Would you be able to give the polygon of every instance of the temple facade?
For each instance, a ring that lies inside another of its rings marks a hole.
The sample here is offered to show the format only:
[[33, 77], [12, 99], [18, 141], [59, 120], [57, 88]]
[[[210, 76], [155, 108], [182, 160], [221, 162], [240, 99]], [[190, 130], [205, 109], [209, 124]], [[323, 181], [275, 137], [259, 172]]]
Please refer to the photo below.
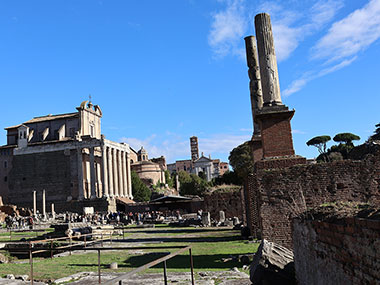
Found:
[[57, 210], [80, 211], [83, 206], [94, 206], [96, 210], [114, 210], [117, 200], [132, 199], [131, 170], [131, 150], [128, 144], [115, 142], [108, 140], [101, 133], [101, 124], [102, 112], [99, 106], [95, 105], [85, 100], [77, 109], [77, 112], [64, 114], [37, 117], [18, 125], [6, 128], [7, 134], [7, 145], [0, 146], [0, 194], [5, 202], [24, 207], [33, 207], [33, 192], [42, 193], [45, 189], [47, 206], [54, 203]]

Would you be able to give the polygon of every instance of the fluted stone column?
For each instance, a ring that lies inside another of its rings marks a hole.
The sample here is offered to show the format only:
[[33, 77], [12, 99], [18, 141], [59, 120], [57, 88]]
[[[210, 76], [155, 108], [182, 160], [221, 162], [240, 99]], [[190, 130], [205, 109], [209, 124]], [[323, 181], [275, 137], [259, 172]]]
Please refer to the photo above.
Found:
[[77, 155], [78, 173], [78, 200], [83, 200], [84, 198], [84, 189], [83, 184], [84, 186], [83, 179], [83, 161], [82, 150], [83, 149], [79, 148], [77, 150]]
[[128, 191], [128, 198], [133, 199], [132, 190], [131, 172], [131, 170], [130, 155], [131, 154], [127, 153], [127, 173], [128, 189], [127, 187]]
[[261, 83], [260, 76], [260, 71], [257, 52], [256, 41], [255, 36], [249, 36], [245, 38], [246, 51], [247, 63], [249, 69], [248, 74], [250, 79], [249, 88], [250, 86], [250, 91], [251, 107], [252, 115], [254, 130], [254, 135], [259, 135], [260, 133], [259, 124], [255, 122], [255, 116], [259, 110], [263, 107], [263, 99]]
[[107, 160], [107, 148], [106, 146], [102, 146], [102, 191], [104, 196], [107, 197], [109, 196], [108, 185]]
[[46, 194], [45, 190], [43, 190], [42, 197], [42, 205], [43, 207], [42, 212], [44, 221], [46, 218]]
[[96, 197], [96, 182], [95, 184], [96, 177], [96, 173], [95, 175], [96, 168], [94, 156], [94, 147], [91, 147], [90, 150], [90, 166], [89, 164], [90, 170], [90, 197], [91, 199], [95, 199]]
[[259, 58], [259, 62], [261, 79], [262, 90], [263, 92], [264, 106], [268, 106], [283, 105], [281, 100], [277, 62], [275, 52], [274, 43], [271, 25], [270, 17], [267, 13], [262, 13], [255, 16], [255, 26]]
[[113, 163], [113, 168], [114, 186], [114, 195], [115, 197], [119, 196], [118, 181], [118, 171], [117, 154], [117, 150], [115, 149], [113, 149], [112, 157]]
[[98, 198], [102, 197], [102, 185], [101, 176], [102, 178], [101, 169], [101, 163], [96, 162], [96, 182], [97, 186], [96, 187], [97, 191], [96, 194]]
[[37, 206], [37, 202], [36, 191], [33, 191], [33, 215], [36, 216]]
[[120, 196], [122, 195], [123, 187], [123, 175], [121, 159], [121, 150], [118, 150], [117, 152], [117, 156], [118, 174], [118, 196]]
[[113, 152], [111, 148], [109, 147], [107, 148], [108, 164], [108, 169], [107, 167], [108, 173], [108, 177], [109, 185], [108, 183], [109, 189], [109, 193], [110, 197], [112, 197], [114, 196], [113, 171]]
[[122, 197], [128, 197], [127, 189], [128, 187], [127, 181], [128, 180], [127, 175], [126, 167], [127, 169], [126, 160], [126, 152], [123, 151], [122, 154], [122, 162], [123, 180], [123, 184]]

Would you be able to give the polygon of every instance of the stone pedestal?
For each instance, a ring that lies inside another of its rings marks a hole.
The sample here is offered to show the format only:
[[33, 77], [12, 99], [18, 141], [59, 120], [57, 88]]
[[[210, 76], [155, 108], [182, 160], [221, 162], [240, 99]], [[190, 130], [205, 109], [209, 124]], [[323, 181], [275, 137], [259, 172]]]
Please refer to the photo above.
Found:
[[262, 145], [261, 136], [254, 135], [249, 143], [250, 147], [251, 147], [253, 163], [254, 163], [261, 160], [263, 157], [263, 152]]
[[279, 157], [288, 156], [294, 156], [294, 152], [291, 129], [290, 121], [296, 111], [290, 110], [285, 106], [272, 106], [270, 107], [264, 107], [256, 114], [256, 119], [260, 126], [261, 132], [261, 140], [262, 144], [263, 158]]

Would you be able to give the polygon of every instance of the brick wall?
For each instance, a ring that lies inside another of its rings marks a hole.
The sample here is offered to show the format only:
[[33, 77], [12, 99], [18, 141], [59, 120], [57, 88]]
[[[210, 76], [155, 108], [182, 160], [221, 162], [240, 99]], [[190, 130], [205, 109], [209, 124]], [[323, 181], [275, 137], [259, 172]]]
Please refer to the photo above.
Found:
[[306, 220], [298, 219], [294, 219], [293, 230], [294, 253], [296, 273], [299, 284], [378, 284], [380, 277], [380, 220], [371, 218], [360, 218], [356, 216], [348, 215], [345, 217], [339, 217], [334, 220], [324, 219], [312, 220], [312, 217]]
[[241, 192], [240, 189], [233, 189], [226, 191], [219, 191], [217, 190], [205, 195], [204, 198], [203, 211], [210, 212], [211, 218], [219, 220], [219, 211], [224, 211], [226, 218], [238, 217], [241, 222], [243, 218], [243, 212]]
[[73, 193], [77, 193], [77, 183], [78, 185], [76, 150], [70, 151], [61, 151], [33, 154], [17, 155], [13, 157], [13, 166], [9, 174], [9, 203], [24, 207], [33, 207], [33, 191], [37, 191], [37, 208], [42, 212], [42, 190], [46, 190], [46, 194], [47, 210], [50, 211], [50, 204], [66, 201], [68, 197], [73, 195]]
[[248, 196], [250, 197], [249, 210], [251, 218], [250, 228], [253, 235], [260, 233], [259, 238], [265, 238], [292, 249], [291, 219], [308, 208], [317, 206], [323, 203], [335, 201], [359, 201], [366, 202], [370, 201], [375, 204], [380, 204], [380, 152], [376, 155], [370, 156], [365, 160], [357, 161], [348, 160], [309, 165], [296, 165], [288, 168], [268, 170], [264, 169], [258, 170], [248, 178]]

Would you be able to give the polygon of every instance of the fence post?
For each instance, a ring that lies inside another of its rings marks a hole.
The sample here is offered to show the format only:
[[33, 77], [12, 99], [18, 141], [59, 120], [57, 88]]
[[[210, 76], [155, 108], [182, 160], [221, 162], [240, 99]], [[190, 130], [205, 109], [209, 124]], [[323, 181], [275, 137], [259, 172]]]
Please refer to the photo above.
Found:
[[98, 283], [101, 284], [101, 277], [100, 262], [100, 251], [98, 248]]
[[163, 261], [164, 273], [164, 284], [167, 285], [167, 271], [166, 260]]
[[123, 241], [125, 239], [124, 232], [125, 228], [124, 230], [124, 226], [122, 230], [123, 236]]
[[53, 240], [51, 240], [50, 245], [50, 250], [51, 258], [53, 258]]
[[103, 247], [103, 231], [101, 234], [101, 247]]
[[[84, 237], [84, 246], [86, 249], [86, 234]], [[86, 253], [86, 250], [85, 251]]]
[[189, 250], [190, 259], [191, 273], [191, 277], [192, 285], [196, 284], [194, 282], [193, 262], [192, 251], [190, 247]]
[[110, 236], [110, 243], [112, 246], [112, 231], [111, 229]]
[[72, 253], [72, 238], [70, 235], [69, 240], [69, 246], [70, 244], [69, 248], [70, 250], [69, 251], [69, 255], [73, 254]]
[[30, 277], [31, 285], [35, 284], [34, 283], [33, 270], [33, 265], [32, 246], [30, 241], [29, 244], [29, 257], [30, 261], [29, 259], [30, 265]]

